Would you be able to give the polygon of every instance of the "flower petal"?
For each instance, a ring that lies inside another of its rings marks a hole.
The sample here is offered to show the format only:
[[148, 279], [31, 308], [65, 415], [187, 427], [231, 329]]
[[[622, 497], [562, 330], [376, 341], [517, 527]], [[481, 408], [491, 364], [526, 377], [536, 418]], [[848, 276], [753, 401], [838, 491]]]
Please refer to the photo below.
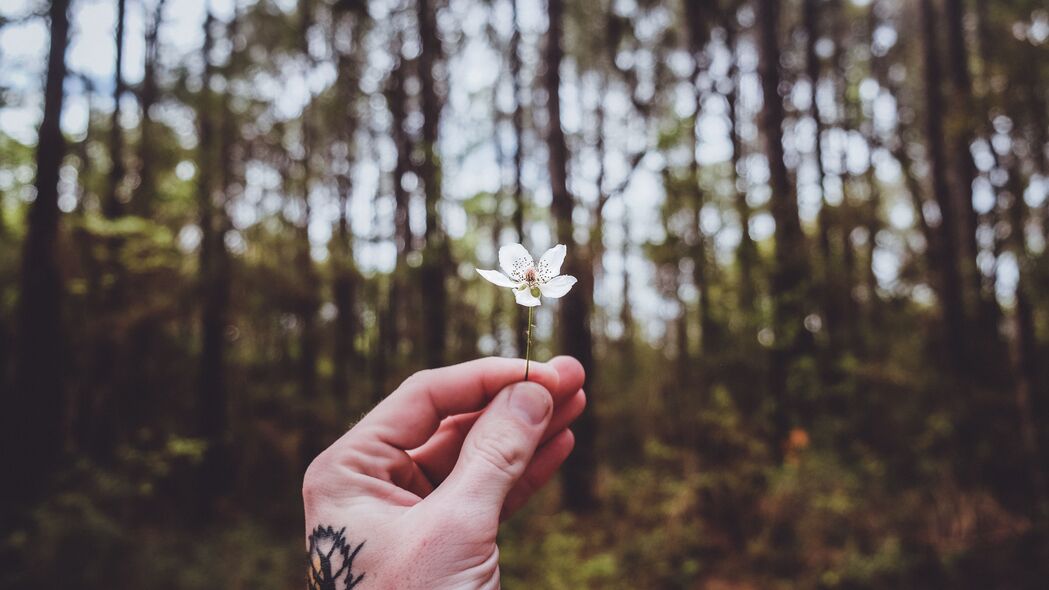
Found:
[[551, 279], [545, 283], [541, 283], [539, 286], [543, 296], [553, 298], [559, 298], [568, 293], [571, 288], [577, 281], [575, 277], [568, 275], [561, 275]]
[[534, 262], [531, 256], [525, 248], [520, 244], [510, 244], [500, 248], [498, 255], [501, 268], [505, 274], [509, 276], [512, 280], [520, 282], [524, 280], [524, 274], [527, 269], [534, 266]]
[[566, 255], [566, 245], [558, 244], [545, 252], [540, 259], [537, 269], [539, 282], [547, 282], [560, 274], [561, 268]]
[[490, 282], [501, 287], [513, 288], [518, 285], [501, 272], [494, 270], [490, 270], [476, 269], [481, 276]]
[[541, 305], [540, 298], [533, 295], [530, 288], [523, 289], [515, 289], [514, 292], [515, 298], [517, 303], [523, 306], [529, 307], [533, 307]]

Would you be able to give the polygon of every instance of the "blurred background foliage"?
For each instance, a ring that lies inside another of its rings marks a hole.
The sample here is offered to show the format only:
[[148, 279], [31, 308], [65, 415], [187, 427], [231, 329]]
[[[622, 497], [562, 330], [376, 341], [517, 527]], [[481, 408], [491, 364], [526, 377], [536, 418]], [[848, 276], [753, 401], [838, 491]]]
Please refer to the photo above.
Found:
[[506, 588], [1041, 588], [1048, 578], [1049, 312], [1049, 10], [1038, 0], [620, 0], [129, 0], [29, 0], [0, 7], [0, 386], [3, 392], [0, 588], [301, 588], [301, 474], [311, 458], [413, 371], [491, 354], [522, 355], [526, 315], [505, 293], [478, 279], [473, 268], [495, 268], [497, 247], [518, 240], [537, 253], [556, 242], [569, 245], [564, 271], [581, 279], [568, 297], [539, 309], [538, 359], [569, 353], [586, 365], [589, 410], [574, 428], [578, 446], [559, 478], [500, 532]]

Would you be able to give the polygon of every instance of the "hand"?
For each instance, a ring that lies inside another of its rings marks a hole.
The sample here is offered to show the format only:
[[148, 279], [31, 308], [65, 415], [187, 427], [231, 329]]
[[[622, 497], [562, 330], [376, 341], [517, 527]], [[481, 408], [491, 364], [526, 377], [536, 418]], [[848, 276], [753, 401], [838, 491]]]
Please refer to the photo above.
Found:
[[303, 490], [309, 560], [308, 589], [391, 589], [498, 588], [500, 584], [496, 539], [499, 522], [522, 506], [550, 478], [572, 450], [575, 441], [568, 427], [586, 407], [581, 364], [569, 357], [558, 357], [547, 363], [532, 362], [528, 382], [522, 382], [526, 362], [519, 359], [489, 358], [416, 373], [310, 464], [305, 475]]

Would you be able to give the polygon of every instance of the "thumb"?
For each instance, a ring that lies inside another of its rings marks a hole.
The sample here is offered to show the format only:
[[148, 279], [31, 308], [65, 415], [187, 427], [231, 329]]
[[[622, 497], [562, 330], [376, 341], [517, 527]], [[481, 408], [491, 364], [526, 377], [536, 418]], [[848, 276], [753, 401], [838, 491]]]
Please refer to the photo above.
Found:
[[506, 496], [524, 472], [540, 441], [552, 414], [553, 400], [547, 389], [533, 382], [520, 382], [504, 388], [493, 400], [471, 429], [465, 440], [457, 463], [443, 484], [440, 496], [446, 501], [466, 504], [459, 507], [484, 513], [477, 516], [489, 516], [497, 522]]

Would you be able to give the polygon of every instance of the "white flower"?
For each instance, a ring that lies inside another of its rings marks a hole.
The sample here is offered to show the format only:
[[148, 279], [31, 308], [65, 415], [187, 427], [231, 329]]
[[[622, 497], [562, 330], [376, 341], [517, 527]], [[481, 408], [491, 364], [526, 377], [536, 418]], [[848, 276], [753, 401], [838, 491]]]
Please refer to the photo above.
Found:
[[503, 271], [476, 269], [481, 276], [496, 285], [513, 289], [517, 303], [524, 306], [532, 307], [541, 305], [540, 295], [552, 298], [559, 298], [566, 294], [577, 281], [575, 277], [559, 274], [566, 255], [566, 246], [558, 245], [544, 253], [537, 264], [525, 248], [519, 244], [511, 244], [500, 248], [498, 258]]

